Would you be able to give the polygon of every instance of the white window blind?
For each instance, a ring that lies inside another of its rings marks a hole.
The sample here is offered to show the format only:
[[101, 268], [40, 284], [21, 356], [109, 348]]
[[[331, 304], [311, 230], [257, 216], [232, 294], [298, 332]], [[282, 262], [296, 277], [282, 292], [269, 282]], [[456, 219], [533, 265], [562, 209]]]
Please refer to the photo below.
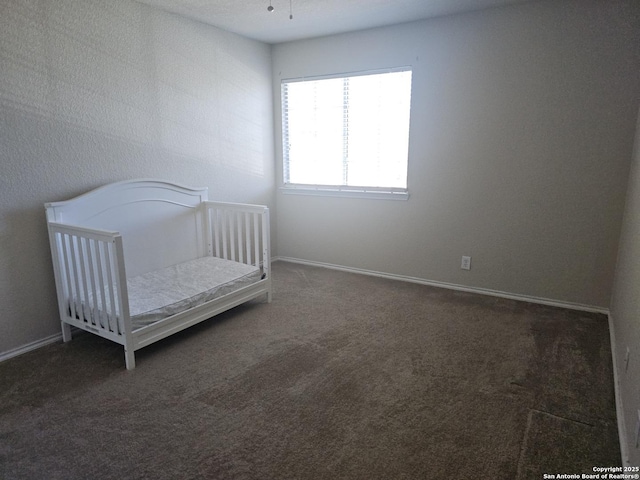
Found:
[[375, 190], [406, 192], [411, 90], [411, 70], [405, 68], [382, 72], [355, 74], [343, 76], [288, 80], [282, 82], [283, 166], [285, 186], [309, 186], [341, 190], [362, 191]]

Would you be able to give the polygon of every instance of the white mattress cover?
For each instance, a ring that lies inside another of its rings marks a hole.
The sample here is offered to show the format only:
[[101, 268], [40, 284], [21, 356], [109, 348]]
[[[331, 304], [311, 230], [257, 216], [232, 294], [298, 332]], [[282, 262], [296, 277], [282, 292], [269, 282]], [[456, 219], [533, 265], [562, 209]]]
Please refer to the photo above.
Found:
[[129, 296], [129, 306], [134, 330], [232, 292], [260, 280], [261, 273], [258, 267], [215, 257], [208, 256], [189, 261], [133, 277], [127, 281]]
[[[130, 316], [132, 321], [132, 329], [136, 330], [163, 319], [227, 294], [261, 280], [261, 270], [257, 267], [215, 257], [206, 256], [136, 276], [127, 280]], [[95, 316], [93, 297], [90, 293], [89, 298], [83, 302], [75, 301], [75, 309], [82, 309], [84, 316], [101, 323], [105, 321], [104, 312]]]

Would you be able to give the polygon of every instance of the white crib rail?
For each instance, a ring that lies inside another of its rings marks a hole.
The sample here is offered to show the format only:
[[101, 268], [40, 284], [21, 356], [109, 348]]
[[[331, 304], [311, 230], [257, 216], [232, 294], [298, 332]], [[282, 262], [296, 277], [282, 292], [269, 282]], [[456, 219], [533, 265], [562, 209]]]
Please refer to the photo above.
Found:
[[53, 222], [49, 222], [50, 240], [55, 279], [57, 285], [58, 301], [61, 318], [68, 323], [123, 344], [131, 337], [131, 325], [125, 318], [129, 319], [129, 309], [122, 243], [122, 238], [119, 233], [75, 226]]
[[208, 251], [209, 255], [263, 268], [264, 278], [270, 278], [270, 235], [269, 212], [267, 206], [208, 201], [204, 203], [206, 210], [205, 220], [207, 224], [208, 238]]

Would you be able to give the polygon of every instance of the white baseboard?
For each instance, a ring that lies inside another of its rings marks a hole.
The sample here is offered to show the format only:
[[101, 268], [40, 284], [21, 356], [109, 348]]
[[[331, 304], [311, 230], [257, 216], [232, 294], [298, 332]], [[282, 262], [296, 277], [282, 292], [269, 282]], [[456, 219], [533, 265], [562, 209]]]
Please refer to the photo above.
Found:
[[473, 293], [539, 304], [581, 311], [599, 313], [609, 315], [609, 309], [604, 307], [561, 301], [546, 298], [530, 296], [488, 289], [436, 281], [415, 277], [387, 273], [320, 262], [306, 260], [295, 258], [278, 256], [273, 259], [275, 261], [281, 261], [308, 265], [349, 272], [415, 283], [458, 291]]
[[62, 333], [58, 333], [41, 339], [7, 351], [0, 353], [0, 362], [4, 361], [17, 356], [42, 347], [62, 340]]
[[617, 355], [615, 334], [613, 318], [610, 312], [608, 316], [611, 347], [613, 363], [614, 388], [615, 394], [616, 413], [620, 447], [623, 466], [631, 466], [629, 456], [627, 431], [620, 385], [620, 377], [617, 362]]

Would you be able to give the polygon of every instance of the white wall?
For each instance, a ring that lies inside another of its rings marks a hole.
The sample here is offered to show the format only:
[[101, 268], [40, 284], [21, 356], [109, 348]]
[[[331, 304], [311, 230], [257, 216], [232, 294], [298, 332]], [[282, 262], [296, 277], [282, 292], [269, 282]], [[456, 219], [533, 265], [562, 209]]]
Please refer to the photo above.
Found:
[[[611, 306], [611, 318], [613, 327], [614, 351], [614, 364], [617, 370], [618, 391], [622, 409], [621, 415], [626, 427], [626, 437], [623, 441], [623, 452], [628, 452], [631, 465], [640, 465], [640, 450], [635, 447], [635, 437], [640, 407], [640, 337], [640, 116], [639, 116], [633, 160], [629, 181], [616, 273]], [[628, 367], [625, 368], [625, 358], [627, 347], [630, 351]]]
[[271, 75], [271, 47], [130, 1], [66, 0], [5, 0], [0, 3], [0, 314], [0, 353], [5, 353], [59, 332], [43, 204], [47, 201], [63, 200], [112, 181], [144, 177], [163, 178], [194, 186], [209, 186], [211, 199], [274, 204], [274, 174]]
[[[277, 195], [278, 255], [591, 306], [607, 308], [609, 303], [640, 89], [638, 52], [639, 8], [638, 2], [552, 1], [529, 3], [389, 27], [273, 46], [273, 61], [276, 137], [280, 138], [280, 79], [406, 65], [413, 65], [413, 89], [409, 165], [410, 198], [407, 202]], [[461, 255], [472, 255], [472, 271], [460, 271]], [[279, 139], [276, 143], [276, 159], [282, 158]], [[281, 165], [276, 175], [281, 185]]]

